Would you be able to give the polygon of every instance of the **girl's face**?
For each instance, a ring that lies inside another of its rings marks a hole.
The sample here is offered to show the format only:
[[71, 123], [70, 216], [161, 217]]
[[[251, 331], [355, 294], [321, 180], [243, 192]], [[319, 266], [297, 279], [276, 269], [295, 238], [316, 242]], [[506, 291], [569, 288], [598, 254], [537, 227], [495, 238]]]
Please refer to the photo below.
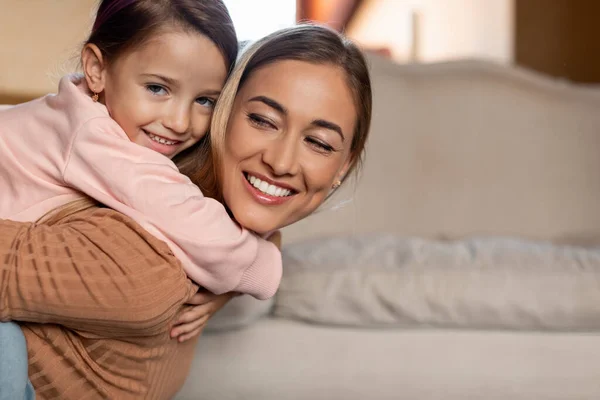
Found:
[[198, 142], [206, 133], [209, 127], [215, 102], [224, 84], [227, 74], [226, 62], [216, 45], [203, 35], [174, 30], [158, 34], [140, 47], [120, 56], [103, 70], [103, 100], [111, 116], [124, 130], [131, 141], [156, 151], [170, 158]]
[[236, 219], [242, 226], [261, 234], [284, 227], [309, 215], [323, 202], [336, 180], [341, 179], [348, 167], [351, 146], [357, 113], [353, 99], [353, 95], [346, 82], [345, 72], [338, 67], [291, 60], [276, 62], [258, 69], [252, 73], [238, 92], [226, 132], [224, 153], [220, 167], [224, 200]]

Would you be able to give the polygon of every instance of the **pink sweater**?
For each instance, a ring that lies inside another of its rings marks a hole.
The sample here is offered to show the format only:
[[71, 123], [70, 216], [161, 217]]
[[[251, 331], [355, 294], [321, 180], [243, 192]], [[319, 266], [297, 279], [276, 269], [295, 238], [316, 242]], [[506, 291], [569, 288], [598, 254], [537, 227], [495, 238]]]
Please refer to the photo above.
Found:
[[260, 299], [270, 298], [277, 290], [282, 274], [281, 254], [274, 245], [250, 233], [231, 220], [222, 204], [205, 196], [186, 176], [179, 173], [173, 162], [163, 155], [131, 142], [121, 128], [109, 115], [105, 106], [92, 101], [78, 77], [68, 76], [61, 79], [58, 93], [0, 111], [0, 218], [18, 221], [35, 221], [48, 212], [80, 197], [83, 193], [132, 218], [153, 235], [166, 242], [182, 264], [189, 277], [200, 285], [217, 294], [233, 291], [249, 294]]

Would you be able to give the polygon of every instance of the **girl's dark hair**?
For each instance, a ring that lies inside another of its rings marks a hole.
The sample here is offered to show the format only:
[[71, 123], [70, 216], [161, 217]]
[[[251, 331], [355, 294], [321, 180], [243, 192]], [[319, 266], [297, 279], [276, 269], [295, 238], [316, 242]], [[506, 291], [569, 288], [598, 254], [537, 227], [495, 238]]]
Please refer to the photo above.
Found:
[[131, 50], [141, 45], [162, 29], [177, 28], [199, 33], [207, 37], [219, 48], [226, 62], [229, 71], [236, 60], [238, 49], [238, 42], [231, 18], [224, 3], [220, 0], [102, 0], [99, 5], [93, 29], [86, 43], [96, 44], [108, 62], [120, 56], [123, 52]]

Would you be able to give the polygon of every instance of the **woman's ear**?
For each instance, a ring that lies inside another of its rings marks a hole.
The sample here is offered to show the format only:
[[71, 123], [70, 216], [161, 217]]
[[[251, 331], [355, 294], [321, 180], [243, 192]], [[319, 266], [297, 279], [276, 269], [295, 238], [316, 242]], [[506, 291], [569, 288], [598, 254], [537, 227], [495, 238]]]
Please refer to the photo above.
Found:
[[337, 190], [342, 184], [343, 181], [350, 167], [350, 160], [347, 160], [344, 164], [340, 169], [336, 175], [333, 183], [331, 187], [333, 191]]
[[82, 50], [81, 56], [83, 72], [89, 89], [95, 93], [101, 93], [105, 87], [106, 73], [107, 65], [102, 53], [98, 47], [95, 44], [87, 43]]
[[336, 176], [336, 180], [340, 182], [342, 182], [348, 171], [351, 165], [351, 161], [352, 160], [348, 159], [341, 168]]

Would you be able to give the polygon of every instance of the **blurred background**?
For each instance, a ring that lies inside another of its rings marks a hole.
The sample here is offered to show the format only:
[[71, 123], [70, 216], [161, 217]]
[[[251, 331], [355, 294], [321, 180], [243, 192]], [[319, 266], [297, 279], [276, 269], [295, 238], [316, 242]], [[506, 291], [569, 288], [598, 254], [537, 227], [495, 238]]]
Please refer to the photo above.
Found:
[[[344, 32], [368, 50], [382, 54], [399, 63], [427, 63], [468, 58], [488, 59], [502, 64], [514, 64], [577, 82], [594, 83], [600, 80], [600, 25], [595, 20], [600, 10], [600, 3], [594, 0], [302, 0], [226, 0], [241, 41], [256, 39], [278, 28], [291, 25], [300, 20], [312, 20], [322, 22]], [[0, 102], [11, 103], [29, 99], [54, 90], [58, 76], [74, 68], [80, 44], [88, 34], [97, 0], [0, 0]]]

